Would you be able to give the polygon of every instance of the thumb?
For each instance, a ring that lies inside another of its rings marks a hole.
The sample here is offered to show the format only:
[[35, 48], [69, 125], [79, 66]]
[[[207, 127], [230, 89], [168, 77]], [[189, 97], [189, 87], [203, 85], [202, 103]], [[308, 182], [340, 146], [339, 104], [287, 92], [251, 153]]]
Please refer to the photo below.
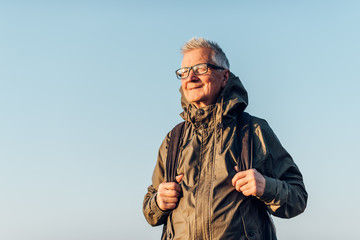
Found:
[[237, 171], [235, 172], [239, 172], [238, 166], [235, 166], [234, 169]]
[[176, 179], [177, 183], [180, 183], [184, 175], [182, 174], [177, 176], [176, 175]]

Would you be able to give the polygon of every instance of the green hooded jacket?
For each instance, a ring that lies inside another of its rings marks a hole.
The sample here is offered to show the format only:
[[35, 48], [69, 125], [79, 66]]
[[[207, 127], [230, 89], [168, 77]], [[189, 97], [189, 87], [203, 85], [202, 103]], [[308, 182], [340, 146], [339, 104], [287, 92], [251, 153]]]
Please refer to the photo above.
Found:
[[246, 108], [248, 101], [247, 93], [238, 77], [230, 73], [229, 81], [220, 94], [215, 104], [198, 109], [186, 100], [181, 89], [183, 111], [181, 115], [185, 122], [184, 136], [176, 175], [184, 174], [181, 184], [182, 194], [177, 207], [170, 211], [162, 211], [157, 205], [156, 200], [158, 185], [165, 181], [165, 169], [170, 132], [160, 146], [158, 157], [152, 178], [152, 183], [149, 187], [143, 203], [143, 212], [147, 222], [153, 226], [164, 224], [164, 229], [162, 239], [192, 239], [196, 240], [229, 239], [276, 239], [276, 235], [270, 214], [283, 218], [290, 218], [296, 216], [304, 211], [307, 201], [307, 194], [300, 171], [289, 154], [282, 146], [280, 142], [266, 121], [256, 117], [252, 117], [253, 144], [253, 154], [252, 167], [262, 174], [266, 181], [264, 193], [261, 197], [245, 196], [232, 186], [232, 179], [236, 173], [234, 168], [237, 164], [239, 152], [239, 141], [237, 131], [239, 115]]

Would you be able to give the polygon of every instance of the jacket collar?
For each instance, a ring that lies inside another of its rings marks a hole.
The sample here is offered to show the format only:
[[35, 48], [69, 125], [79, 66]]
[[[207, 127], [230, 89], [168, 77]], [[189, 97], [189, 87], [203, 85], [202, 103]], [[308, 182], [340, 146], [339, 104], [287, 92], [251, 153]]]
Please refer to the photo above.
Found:
[[233, 118], [239, 111], [243, 111], [247, 107], [248, 101], [248, 96], [247, 92], [244, 87], [239, 78], [232, 73], [230, 73], [229, 80], [227, 84], [220, 93], [216, 103], [208, 106], [197, 109], [194, 105], [188, 102], [185, 97], [181, 87], [180, 86], [181, 100], [181, 104], [184, 111], [180, 115], [185, 121], [189, 121], [193, 123], [193, 124], [201, 122], [204, 123], [209, 123], [214, 116], [216, 119], [220, 119], [221, 123], [223, 118], [229, 117]]

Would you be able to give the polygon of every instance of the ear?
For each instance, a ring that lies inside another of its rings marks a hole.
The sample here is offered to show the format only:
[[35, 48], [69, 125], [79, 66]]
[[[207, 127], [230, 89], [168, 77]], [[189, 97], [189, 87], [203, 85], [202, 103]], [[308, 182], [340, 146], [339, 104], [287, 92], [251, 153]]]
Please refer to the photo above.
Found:
[[230, 72], [227, 68], [226, 70], [224, 70], [223, 74], [223, 78], [222, 87], [224, 88], [226, 85], [228, 81]]

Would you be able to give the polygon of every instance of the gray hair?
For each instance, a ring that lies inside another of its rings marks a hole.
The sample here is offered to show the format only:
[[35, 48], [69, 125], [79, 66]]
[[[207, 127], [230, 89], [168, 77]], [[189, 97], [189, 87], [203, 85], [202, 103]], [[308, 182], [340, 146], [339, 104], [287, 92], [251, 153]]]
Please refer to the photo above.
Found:
[[216, 42], [212, 41], [202, 38], [196, 38], [194, 37], [184, 44], [181, 48], [182, 55], [192, 50], [203, 48], [211, 49], [213, 53], [212, 56], [214, 63], [218, 65], [227, 69], [230, 67], [229, 62], [225, 54], [218, 44]]

